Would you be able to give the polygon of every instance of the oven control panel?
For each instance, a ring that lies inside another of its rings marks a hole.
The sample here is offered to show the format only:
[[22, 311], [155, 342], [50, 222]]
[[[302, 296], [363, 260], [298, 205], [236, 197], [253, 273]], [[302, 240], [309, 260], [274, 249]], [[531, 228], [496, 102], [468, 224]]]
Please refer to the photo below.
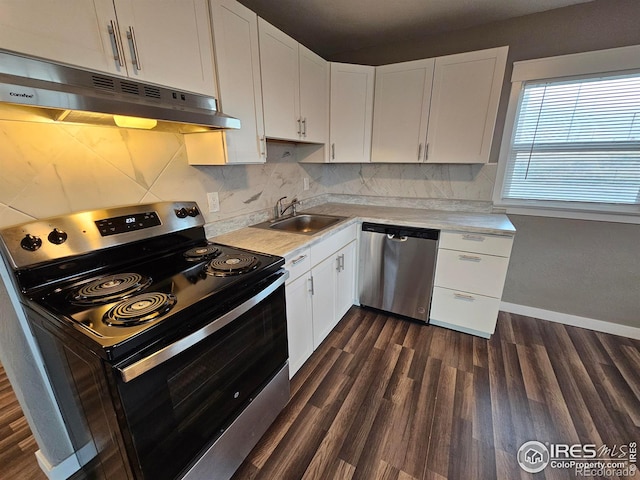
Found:
[[12, 268], [22, 268], [44, 262], [81, 254], [173, 232], [196, 227], [203, 227], [204, 221], [203, 216], [195, 202], [158, 202], [156, 203], [135, 205], [83, 212], [34, 221], [0, 230], [0, 249], [8, 258]]
[[161, 225], [161, 222], [156, 212], [143, 212], [145, 213], [120, 216], [94, 221], [101, 235], [105, 236], [138, 230]]

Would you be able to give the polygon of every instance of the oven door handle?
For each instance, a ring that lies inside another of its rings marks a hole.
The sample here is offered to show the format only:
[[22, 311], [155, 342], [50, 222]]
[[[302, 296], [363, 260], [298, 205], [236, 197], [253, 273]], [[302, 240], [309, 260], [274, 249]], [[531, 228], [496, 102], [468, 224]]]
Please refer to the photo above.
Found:
[[176, 356], [210, 336], [235, 320], [265, 299], [283, 285], [289, 276], [288, 272], [284, 271], [282, 275], [275, 281], [255, 296], [226, 313], [211, 323], [181, 339], [126, 367], [117, 367], [123, 381], [127, 383]]

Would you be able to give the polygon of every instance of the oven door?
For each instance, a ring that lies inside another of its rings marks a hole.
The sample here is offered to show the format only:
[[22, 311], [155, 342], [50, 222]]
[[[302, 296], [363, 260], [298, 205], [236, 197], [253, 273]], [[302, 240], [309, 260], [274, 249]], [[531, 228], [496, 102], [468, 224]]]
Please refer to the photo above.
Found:
[[259, 293], [201, 329], [150, 355], [129, 365], [119, 366], [114, 371], [122, 409], [128, 431], [124, 434], [135, 457], [132, 461], [134, 470], [145, 479], [172, 479], [178, 476], [212, 444], [239, 415], [287, 361], [287, 345], [284, 282], [287, 274], [280, 273], [277, 280]]

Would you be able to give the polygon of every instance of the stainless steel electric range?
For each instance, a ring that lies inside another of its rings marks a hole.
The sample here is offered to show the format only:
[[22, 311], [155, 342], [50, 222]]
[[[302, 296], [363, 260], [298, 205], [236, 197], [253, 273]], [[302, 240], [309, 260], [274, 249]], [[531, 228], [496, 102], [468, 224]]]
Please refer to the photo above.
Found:
[[14, 275], [29, 322], [45, 360], [45, 365], [77, 454], [89, 478], [122, 479], [228, 479], [288, 401], [289, 389], [283, 258], [207, 242], [201, 214], [195, 202], [163, 202], [79, 213], [27, 223], [0, 231], [2, 253]]

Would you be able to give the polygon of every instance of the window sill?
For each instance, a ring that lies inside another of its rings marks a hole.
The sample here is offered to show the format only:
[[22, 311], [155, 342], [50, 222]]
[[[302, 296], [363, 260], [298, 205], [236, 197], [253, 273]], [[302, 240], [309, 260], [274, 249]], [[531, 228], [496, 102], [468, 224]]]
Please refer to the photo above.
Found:
[[640, 214], [636, 213], [625, 214], [616, 212], [616, 213], [590, 211], [568, 210], [557, 208], [543, 208], [539, 207], [511, 206], [495, 204], [495, 207], [506, 209], [506, 214], [536, 216], [557, 218], [572, 219], [606, 222], [619, 223], [640, 224]]

